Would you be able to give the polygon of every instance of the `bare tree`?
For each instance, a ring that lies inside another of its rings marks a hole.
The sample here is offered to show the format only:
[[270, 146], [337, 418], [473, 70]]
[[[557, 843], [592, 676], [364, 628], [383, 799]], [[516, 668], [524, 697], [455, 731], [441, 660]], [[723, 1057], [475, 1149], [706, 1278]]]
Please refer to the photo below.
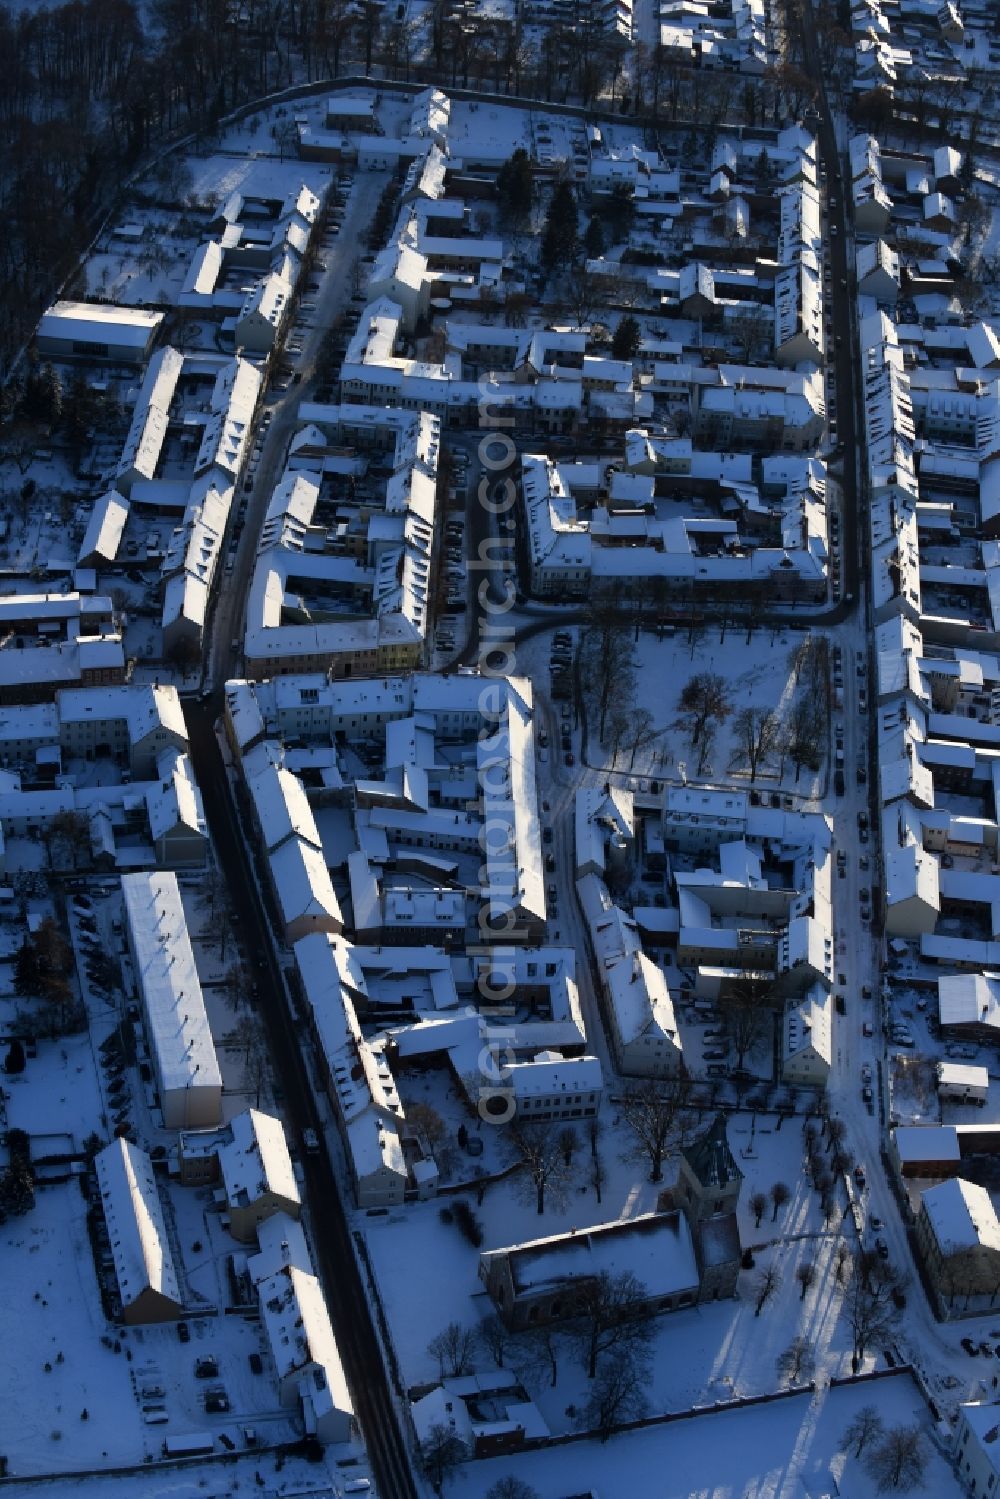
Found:
[[882, 1434], [885, 1425], [875, 1405], [868, 1404], [859, 1408], [845, 1430], [841, 1440], [845, 1448], [853, 1449], [854, 1458], [860, 1458], [865, 1448], [876, 1441]]
[[565, 1125], [558, 1131], [556, 1143], [563, 1156], [564, 1162], [567, 1168], [571, 1168], [573, 1157], [579, 1145], [579, 1140], [576, 1130], [570, 1125]]
[[634, 661], [633, 644], [623, 616], [623, 595], [619, 592], [614, 592], [591, 601], [589, 624], [580, 646], [580, 658], [585, 680], [590, 688], [598, 721], [598, 734], [603, 743], [610, 716], [616, 705], [630, 705], [634, 695]]
[[665, 1084], [650, 1081], [627, 1088], [621, 1107], [621, 1113], [636, 1138], [628, 1157], [648, 1160], [650, 1168], [650, 1181], [656, 1183], [663, 1179], [663, 1161], [672, 1140], [679, 1134], [684, 1122], [683, 1112], [688, 1096], [688, 1088], [683, 1079]]
[[852, 1288], [848, 1306], [848, 1314], [853, 1338], [852, 1367], [856, 1373], [870, 1347], [882, 1348], [891, 1341], [891, 1333], [899, 1315], [892, 1296], [898, 1288], [898, 1278], [891, 1267], [875, 1255], [868, 1253], [861, 1253], [855, 1256]]
[[755, 1221], [755, 1227], [760, 1227], [763, 1215], [766, 1209], [768, 1201], [766, 1194], [760, 1191], [755, 1191], [749, 1199], [749, 1208], [754, 1213]]
[[486, 1499], [538, 1499], [537, 1491], [518, 1477], [511, 1475], [506, 1475], [495, 1482], [487, 1492]]
[[748, 957], [738, 976], [728, 982], [719, 999], [719, 1009], [737, 1057], [737, 1069], [743, 1069], [748, 1055], [761, 1043], [770, 1028], [775, 1000], [773, 976], [755, 965], [752, 958]]
[[519, 1334], [512, 1348], [511, 1360], [522, 1375], [528, 1377], [541, 1370], [549, 1375], [551, 1388], [556, 1387], [558, 1376], [558, 1362], [560, 1334], [552, 1324], [539, 1324]]
[[648, 1408], [647, 1392], [649, 1377], [648, 1359], [634, 1357], [634, 1352], [618, 1351], [604, 1362], [590, 1391], [589, 1397], [581, 1415], [581, 1426], [600, 1435], [604, 1443], [623, 1422], [640, 1418]]
[[427, 1351], [438, 1361], [440, 1378], [451, 1377], [458, 1377], [468, 1372], [471, 1362], [474, 1340], [473, 1332], [456, 1321], [452, 1321], [429, 1342]]
[[795, 1277], [800, 1287], [800, 1300], [804, 1300], [805, 1296], [810, 1288], [816, 1281], [817, 1273], [815, 1263], [811, 1260], [803, 1260], [796, 1268]]
[[448, 1133], [446, 1125], [438, 1112], [430, 1104], [419, 1102], [407, 1108], [406, 1115], [406, 1122], [413, 1135], [423, 1142], [428, 1151], [433, 1154], [438, 1146], [442, 1144]]
[[780, 722], [773, 711], [753, 706], [749, 706], [740, 710], [735, 717], [732, 728], [740, 747], [734, 759], [741, 758], [745, 760], [749, 769], [751, 782], [755, 781], [758, 769], [771, 753], [777, 741]]
[[233, 1012], [238, 1014], [243, 1005], [246, 998], [246, 984], [244, 971], [239, 963], [233, 963], [227, 969], [223, 977], [222, 984], [224, 988], [227, 1005]]
[[782, 1281], [781, 1273], [774, 1264], [761, 1268], [754, 1281], [755, 1301], [755, 1317], [759, 1317], [761, 1312], [768, 1301], [776, 1295], [780, 1288]]
[[515, 1121], [510, 1130], [509, 1137], [523, 1167], [521, 1179], [534, 1194], [537, 1213], [543, 1215], [545, 1208], [546, 1193], [558, 1202], [564, 1198], [570, 1178], [570, 1172], [556, 1134], [546, 1123], [522, 1123]]
[[590, 1183], [595, 1192], [597, 1204], [600, 1205], [602, 1200], [602, 1191], [606, 1178], [606, 1170], [601, 1156], [598, 1152], [593, 1155], [591, 1162]]
[[624, 739], [624, 744], [630, 755], [629, 766], [633, 769], [638, 751], [654, 743], [660, 736], [661, 731], [657, 728], [654, 716], [648, 709], [638, 706], [634, 706], [629, 717], [629, 723]]
[[772, 1205], [772, 1222], [776, 1221], [778, 1210], [790, 1200], [791, 1194], [789, 1187], [783, 1181], [776, 1181], [770, 1189], [770, 1198]]
[[927, 1449], [920, 1427], [916, 1424], [889, 1429], [871, 1450], [865, 1464], [869, 1474], [876, 1482], [879, 1492], [907, 1491], [921, 1484], [927, 1458]]
[[646, 1349], [650, 1338], [649, 1311], [645, 1287], [629, 1270], [613, 1274], [604, 1271], [583, 1286], [578, 1297], [579, 1311], [573, 1327], [576, 1342], [589, 1377], [595, 1378], [599, 1356], [617, 1350], [627, 1350], [636, 1357]]
[[820, 762], [824, 720], [821, 708], [812, 696], [799, 693], [782, 728], [782, 748], [791, 760], [795, 768], [795, 781], [798, 782], [803, 768], [818, 769]]
[[840, 1285], [844, 1284], [851, 1261], [851, 1252], [847, 1243], [841, 1240], [838, 1244], [834, 1257], [834, 1269], [836, 1282]]
[[483, 1349], [494, 1361], [498, 1367], [503, 1367], [505, 1354], [511, 1339], [510, 1332], [501, 1318], [495, 1313], [491, 1313], [480, 1321], [477, 1331], [477, 1341]]
[[792, 1385], [809, 1381], [812, 1377], [815, 1367], [815, 1357], [812, 1346], [806, 1338], [799, 1336], [777, 1357], [776, 1366], [778, 1375]]
[[738, 313], [728, 324], [728, 328], [737, 346], [739, 356], [744, 363], [753, 357], [756, 350], [769, 339], [773, 325], [763, 307], [748, 307], [747, 311]]
[[681, 690], [678, 701], [681, 716], [679, 723], [688, 734], [692, 745], [697, 745], [702, 738], [709, 724], [718, 724], [725, 720], [731, 712], [731, 705], [725, 680], [717, 674], [705, 672], [692, 676]]
[[437, 1494], [441, 1493], [446, 1482], [469, 1455], [465, 1445], [457, 1436], [452, 1429], [443, 1423], [433, 1423], [420, 1447], [420, 1460], [423, 1471]]

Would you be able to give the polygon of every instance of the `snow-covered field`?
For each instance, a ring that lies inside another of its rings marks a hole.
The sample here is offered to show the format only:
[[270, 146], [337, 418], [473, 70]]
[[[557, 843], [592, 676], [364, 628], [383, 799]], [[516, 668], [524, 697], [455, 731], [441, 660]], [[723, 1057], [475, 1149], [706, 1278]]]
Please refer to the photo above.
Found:
[[[855, 1499], [874, 1499], [877, 1489], [861, 1461], [840, 1451], [843, 1432], [860, 1406], [875, 1402], [887, 1427], [919, 1423], [927, 1434], [926, 1409], [910, 1377], [903, 1373], [876, 1383], [820, 1389], [813, 1398], [805, 1395], [750, 1408], [702, 1416], [611, 1439], [605, 1444], [589, 1440], [534, 1453], [466, 1465], [448, 1490], [453, 1499], [483, 1499], [490, 1485], [509, 1472], [530, 1483], [542, 1499], [564, 1499], [565, 1494], [595, 1492], [603, 1499], [634, 1499], [640, 1495], [664, 1499], [803, 1499], [804, 1495], [843, 1494]], [[947, 1461], [928, 1441], [922, 1493], [937, 1499], [956, 1499], [962, 1491]]]

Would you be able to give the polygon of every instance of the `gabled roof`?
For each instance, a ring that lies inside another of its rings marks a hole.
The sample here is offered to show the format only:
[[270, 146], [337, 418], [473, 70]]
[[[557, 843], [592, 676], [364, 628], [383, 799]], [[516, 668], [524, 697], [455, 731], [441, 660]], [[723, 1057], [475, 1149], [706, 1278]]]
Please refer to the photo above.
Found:
[[181, 1305], [181, 1293], [168, 1241], [152, 1164], [147, 1152], [119, 1137], [97, 1155], [94, 1162], [115, 1266], [116, 1279], [123, 1306], [127, 1307], [151, 1290]]

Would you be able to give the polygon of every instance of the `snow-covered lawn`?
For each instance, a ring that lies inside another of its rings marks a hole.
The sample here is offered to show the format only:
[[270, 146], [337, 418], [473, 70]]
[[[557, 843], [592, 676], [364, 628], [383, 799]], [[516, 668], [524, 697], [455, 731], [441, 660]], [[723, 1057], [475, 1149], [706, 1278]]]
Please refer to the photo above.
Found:
[[45, 1154], [45, 1135], [70, 1135], [78, 1149], [88, 1134], [94, 1131], [107, 1135], [101, 1120], [102, 1106], [90, 1036], [81, 1034], [50, 1041], [40, 1039], [37, 1044], [37, 1056], [28, 1059], [24, 1073], [4, 1077], [3, 1086], [8, 1095], [7, 1121], [10, 1126], [24, 1130], [36, 1138], [33, 1148], [34, 1155]]
[[131, 1461], [142, 1456], [141, 1421], [132, 1391], [129, 1365], [124, 1354], [102, 1344], [101, 1338], [115, 1332], [104, 1319], [85, 1219], [86, 1205], [75, 1182], [37, 1190], [35, 1208], [23, 1217], [10, 1219], [0, 1229], [0, 1271], [8, 1313], [4, 1356], [0, 1364], [0, 1449], [6, 1454], [12, 1476], [98, 1466], [108, 1457]]
[[853, 1499], [875, 1499], [876, 1487], [861, 1461], [840, 1451], [843, 1432], [861, 1405], [876, 1403], [886, 1427], [921, 1424], [927, 1456], [922, 1493], [938, 1499], [957, 1499], [962, 1492], [948, 1462], [930, 1443], [927, 1409], [909, 1375], [903, 1373], [877, 1382], [822, 1389], [813, 1397], [805, 1395], [742, 1410], [713, 1413], [617, 1437], [604, 1444], [591, 1440], [467, 1465], [449, 1486], [449, 1499], [483, 1499], [492, 1482], [513, 1473], [532, 1485], [541, 1499], [563, 1499], [567, 1494], [595, 1492], [603, 1499], [634, 1499], [640, 1495], [658, 1499], [800, 1499], [807, 1494], [850, 1494]]

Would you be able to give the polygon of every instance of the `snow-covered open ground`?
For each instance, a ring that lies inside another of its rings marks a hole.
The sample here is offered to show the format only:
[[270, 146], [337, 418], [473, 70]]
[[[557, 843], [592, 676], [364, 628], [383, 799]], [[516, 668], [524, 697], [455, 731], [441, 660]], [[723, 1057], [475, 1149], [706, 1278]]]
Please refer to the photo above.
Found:
[[98, 1466], [112, 1454], [128, 1462], [142, 1457], [141, 1420], [132, 1391], [129, 1364], [124, 1354], [102, 1344], [101, 1338], [114, 1331], [105, 1324], [85, 1221], [85, 1203], [75, 1182], [36, 1191], [36, 1206], [23, 1218], [11, 1218], [0, 1229], [0, 1259], [8, 1317], [0, 1380], [3, 1446], [12, 1476]]
[[[605, 1499], [635, 1499], [639, 1495], [665, 1499], [802, 1499], [806, 1495], [841, 1494], [856, 1499], [874, 1499], [877, 1490], [862, 1462], [840, 1450], [842, 1434], [859, 1407], [874, 1402], [888, 1427], [918, 1422], [928, 1434], [926, 1409], [910, 1377], [904, 1373], [869, 1384], [820, 1389], [814, 1398], [805, 1395], [750, 1408], [701, 1416], [613, 1438], [603, 1445], [591, 1439], [534, 1453], [468, 1464], [448, 1489], [451, 1499], [483, 1499], [490, 1485], [509, 1472], [530, 1483], [542, 1499], [563, 1499], [566, 1494], [593, 1492]], [[935, 1499], [956, 1499], [962, 1491], [945, 1459], [928, 1440], [922, 1493]]]
[[[683, 772], [693, 780], [749, 786], [749, 778], [733, 729], [740, 709], [751, 706], [779, 712], [791, 706], [790, 655], [805, 641], [805, 633], [788, 629], [773, 631], [759, 625], [748, 643], [745, 629], [728, 628], [722, 640], [718, 626], [709, 626], [691, 646], [683, 629], [661, 639], [645, 630], [631, 646], [637, 685], [636, 704], [652, 712], [657, 737], [648, 747], [640, 749], [631, 765], [631, 751], [620, 749], [615, 767], [618, 772], [675, 779]], [[698, 673], [712, 673], [724, 678], [732, 713], [718, 727], [712, 752], [700, 774], [697, 770], [699, 751], [680, 728], [674, 727], [679, 716], [678, 698], [687, 681]], [[763, 790], [779, 789], [795, 794], [797, 805], [813, 802], [820, 795], [822, 778], [804, 769], [796, 783], [794, 767], [788, 759], [782, 767], [776, 754], [760, 765], [756, 784]], [[544, 694], [548, 691], [551, 636], [544, 634], [518, 644], [516, 670], [529, 675]], [[587, 762], [594, 769], [606, 769], [608, 749], [599, 743], [595, 724], [588, 739]]]

